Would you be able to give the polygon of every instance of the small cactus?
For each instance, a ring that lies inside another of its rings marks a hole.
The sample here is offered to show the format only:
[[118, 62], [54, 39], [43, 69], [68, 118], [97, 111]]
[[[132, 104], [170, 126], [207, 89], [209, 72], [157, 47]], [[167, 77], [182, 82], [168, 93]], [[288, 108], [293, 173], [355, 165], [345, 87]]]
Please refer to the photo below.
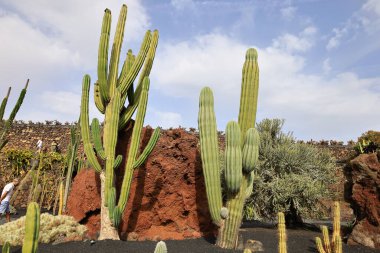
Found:
[[31, 202], [28, 206], [26, 215], [25, 226], [25, 232], [24, 241], [22, 249], [22, 253], [33, 253], [37, 252], [39, 234], [40, 224], [40, 210], [38, 204], [34, 202]]
[[323, 234], [323, 243], [322, 240], [318, 237], [316, 237], [316, 243], [317, 249], [319, 253], [342, 253], [342, 242], [340, 232], [340, 209], [339, 202], [335, 200], [334, 204], [333, 217], [333, 234], [331, 240], [330, 239], [328, 230], [327, 226], [321, 226], [322, 236]]
[[167, 249], [166, 245], [164, 241], [161, 241], [157, 243], [155, 249], [154, 253], [167, 253]]
[[5, 243], [2, 248], [2, 253], [10, 253], [10, 243], [9, 242], [5, 242]]
[[279, 241], [278, 252], [281, 253], [287, 253], [287, 245], [286, 240], [287, 240], [286, 236], [286, 232], [285, 221], [284, 213], [280, 212], [278, 214], [278, 233]]

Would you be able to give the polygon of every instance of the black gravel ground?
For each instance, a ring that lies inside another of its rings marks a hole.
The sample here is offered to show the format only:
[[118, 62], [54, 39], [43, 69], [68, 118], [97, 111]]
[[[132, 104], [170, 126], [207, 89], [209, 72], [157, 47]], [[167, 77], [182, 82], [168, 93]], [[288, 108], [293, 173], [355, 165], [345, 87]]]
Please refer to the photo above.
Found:
[[[156, 243], [151, 241], [139, 242], [129, 242], [104, 240], [106, 241], [96, 241], [93, 245], [90, 241], [82, 242], [72, 242], [54, 245], [48, 244], [40, 244], [37, 252], [48, 253], [105, 253], [103, 252], [112, 253], [126, 252], [131, 253], [153, 253]], [[315, 227], [309, 227], [311, 228], [287, 229], [288, 241], [287, 239], [288, 253], [298, 253], [317, 252], [314, 241], [316, 236], [321, 236], [321, 233], [317, 232]], [[213, 245], [213, 242], [205, 239], [192, 239], [194, 240], [170, 241], [166, 241], [168, 253], [187, 253], [212, 253], [243, 252], [240, 250], [226, 250], [220, 249]], [[270, 226], [251, 225], [242, 229], [242, 237], [244, 242], [250, 239], [260, 241], [264, 247], [264, 252], [277, 253], [277, 245], [278, 241], [276, 229]], [[380, 252], [380, 250], [376, 250], [361, 246], [350, 246], [343, 244], [343, 253], [371, 253]], [[13, 247], [11, 252], [21, 252], [21, 247]]]

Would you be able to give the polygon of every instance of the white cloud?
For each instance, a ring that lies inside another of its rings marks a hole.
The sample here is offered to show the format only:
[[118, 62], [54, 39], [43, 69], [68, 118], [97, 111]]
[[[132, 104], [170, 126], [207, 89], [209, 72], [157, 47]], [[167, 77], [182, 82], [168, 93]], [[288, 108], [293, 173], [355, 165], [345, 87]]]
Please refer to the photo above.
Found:
[[314, 44], [315, 36], [317, 32], [317, 30], [314, 26], [310, 26], [306, 28], [298, 35], [298, 36], [287, 33], [277, 38], [273, 41], [273, 46], [276, 48], [282, 49], [287, 51], [288, 52], [304, 52], [309, 50]]
[[194, 8], [195, 6], [195, 2], [194, 4], [193, 0], [171, 0], [171, 2], [172, 6], [178, 10], [183, 10], [187, 8]]
[[161, 111], [158, 110], [152, 107], [148, 107], [147, 117], [147, 121], [149, 121], [154, 127], [159, 126], [165, 129], [172, 127], [177, 127], [181, 125], [182, 123], [182, 118], [181, 114], [175, 112]]
[[[288, 129], [294, 131], [295, 135], [308, 139], [354, 139], [369, 128], [380, 129], [380, 111], [373, 110], [380, 102], [380, 95], [372, 90], [380, 84], [380, 78], [365, 79], [359, 77], [354, 73], [341, 73], [331, 77], [321, 75], [304, 73], [305, 63], [305, 58], [294, 54], [295, 50], [285, 51], [274, 45], [266, 48], [258, 48], [260, 72], [260, 88], [258, 112], [258, 120], [265, 117], [274, 118], [285, 118]], [[165, 45], [161, 51], [155, 67], [160, 70], [155, 76], [155, 87], [161, 92], [167, 95], [192, 99], [195, 105], [197, 100], [202, 86], [211, 86], [214, 93], [218, 121], [223, 123], [237, 116], [240, 92], [241, 74], [245, 50], [251, 46], [234, 40], [224, 35], [216, 34], [201, 35], [196, 40]], [[197, 106], [191, 111], [181, 111], [178, 107], [178, 114], [197, 115]], [[329, 67], [329, 59], [324, 62], [326, 71]], [[196, 116], [194, 118], [190, 126], [196, 125]], [[314, 34], [313, 29], [303, 32]], [[219, 123], [220, 130], [225, 126]]]
[[280, 10], [282, 17], [286, 20], [292, 20], [294, 17], [296, 13], [297, 9], [296, 7], [292, 6], [288, 6], [286, 7], [285, 7]]
[[324, 73], [326, 74], [330, 72], [332, 68], [331, 67], [330, 58], [326, 58], [323, 62], [322, 68]]
[[79, 115], [80, 109], [80, 104], [81, 98], [80, 94], [72, 93], [73, 92], [59, 91], [50, 92], [52, 91], [47, 91], [42, 94], [41, 97], [43, 105], [46, 109], [56, 113], [60, 115], [61, 114], [70, 115], [74, 116]]
[[332, 30], [332, 35], [328, 41], [325, 49], [329, 50], [339, 47], [343, 41], [347, 41], [356, 36], [356, 34], [360, 32], [364, 32], [369, 35], [377, 34], [380, 30], [380, 0], [368, 0], [362, 5], [361, 9], [352, 14], [352, 15], [341, 27], [337, 27]]

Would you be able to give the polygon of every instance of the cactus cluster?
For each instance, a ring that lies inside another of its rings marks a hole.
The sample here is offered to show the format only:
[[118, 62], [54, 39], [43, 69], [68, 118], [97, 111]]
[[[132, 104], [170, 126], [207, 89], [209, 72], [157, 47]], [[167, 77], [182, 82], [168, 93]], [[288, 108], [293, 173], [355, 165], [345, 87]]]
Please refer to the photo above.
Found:
[[[105, 10], [101, 32], [98, 55], [98, 79], [94, 86], [94, 99], [96, 107], [104, 116], [104, 126], [102, 130], [98, 119], [94, 119], [89, 125], [89, 101], [90, 77], [86, 74], [83, 79], [80, 124], [85, 153], [92, 167], [101, 174], [102, 191], [102, 213], [108, 213], [109, 223], [109, 230], [113, 226], [116, 232], [128, 200], [133, 171], [146, 160], [156, 143], [160, 133], [160, 129], [156, 128], [144, 151], [139, 154], [140, 141], [148, 100], [148, 93], [150, 84], [149, 77], [155, 55], [158, 39], [158, 31], [147, 31], [137, 57], [129, 50], [120, 73], [118, 69], [127, 11], [127, 5], [122, 5], [116, 29], [111, 55], [109, 60], [108, 53], [111, 23], [111, 10]], [[131, 116], [137, 111], [133, 127], [130, 147], [126, 158], [116, 154], [116, 146], [118, 138], [118, 132], [123, 130], [132, 123]], [[114, 172], [120, 165], [123, 159], [126, 159], [125, 172], [119, 198], [116, 195]], [[100, 238], [105, 239], [116, 239], [103, 234], [102, 228]], [[102, 217], [102, 227], [108, 226], [106, 225]], [[128, 106], [124, 105], [128, 99]], [[134, 90], [134, 81], [137, 86]], [[99, 160], [105, 161], [101, 164]]]
[[246, 59], [243, 67], [240, 106], [238, 122], [231, 121], [227, 124], [226, 131], [225, 167], [224, 176], [224, 180], [226, 187], [226, 202], [223, 206], [218, 144], [218, 140], [215, 114], [214, 109], [214, 100], [212, 90], [207, 87], [203, 88], [200, 95], [199, 105], [198, 124], [200, 135], [201, 152], [203, 171], [206, 186], [206, 190], [210, 212], [213, 221], [219, 228], [219, 234], [217, 240], [217, 245], [223, 248], [235, 248], [237, 244], [238, 233], [242, 219], [242, 214], [245, 201], [252, 191], [253, 171], [258, 159], [259, 135], [255, 127], [258, 93], [258, 74], [257, 53], [255, 49], [251, 48], [246, 52]]
[[340, 206], [338, 201], [334, 201], [333, 218], [333, 234], [331, 240], [330, 240], [328, 228], [327, 226], [321, 226], [322, 233], [323, 237], [323, 241], [318, 237], [315, 238], [316, 242], [317, 249], [319, 253], [342, 253], [342, 241], [340, 231]]
[[11, 90], [11, 87], [9, 87], [8, 91], [5, 97], [4, 97], [0, 106], [0, 127], [1, 125], [0, 132], [0, 150], [7, 144], [8, 140], [7, 141], [7, 136], [14, 119], [22, 104], [27, 91], [27, 88], [29, 83], [29, 79], [28, 79], [24, 88], [21, 92], [17, 101], [14, 107], [9, 116], [8, 120], [3, 119], [6, 107]]

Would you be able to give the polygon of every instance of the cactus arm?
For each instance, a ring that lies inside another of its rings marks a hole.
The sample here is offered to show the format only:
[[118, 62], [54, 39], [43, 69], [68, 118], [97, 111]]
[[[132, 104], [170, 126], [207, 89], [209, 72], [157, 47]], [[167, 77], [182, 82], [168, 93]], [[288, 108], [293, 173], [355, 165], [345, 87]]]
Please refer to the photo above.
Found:
[[330, 241], [329, 236], [328, 227], [326, 226], [322, 226], [321, 229], [322, 229], [323, 241], [324, 246], [326, 253], [332, 253]]
[[147, 31], [145, 35], [144, 39], [139, 52], [130, 70], [127, 74], [127, 75], [121, 77], [120, 84], [120, 88], [119, 86], [122, 96], [124, 96], [125, 95], [130, 86], [133, 82], [138, 74], [144, 62], [147, 55], [152, 37], [151, 32]]
[[154, 131], [147, 145], [139, 157], [135, 162], [133, 166], [135, 168], [137, 168], [143, 164], [154, 148], [159, 138], [160, 134], [160, 129], [158, 126]]
[[151, 43], [149, 49], [144, 66], [139, 78], [138, 86], [141, 86], [143, 82], [143, 79], [147, 76], [149, 76], [153, 65], [154, 57], [155, 59], [156, 49], [158, 44], [159, 34], [158, 30], [154, 30], [153, 33]]
[[254, 128], [251, 128], [247, 131], [243, 148], [243, 170], [246, 174], [251, 173], [256, 165], [258, 160], [259, 152], [260, 139], [258, 131]]
[[118, 207], [122, 213], [123, 212], [127, 203], [129, 195], [131, 184], [133, 172], [133, 166], [135, 162], [140, 142], [141, 133], [144, 121], [148, 99], [148, 94], [150, 82], [148, 77], [145, 77], [143, 87], [141, 95], [139, 107], [137, 113], [135, 124], [132, 133], [131, 142], [128, 153], [128, 157], [127, 162], [125, 168], [125, 172], [121, 189], [120, 197], [118, 203]]
[[101, 134], [99, 119], [95, 118], [92, 120], [91, 127], [91, 132], [92, 138], [97, 155], [103, 160], [107, 159], [106, 158], [106, 155], [102, 145]]
[[98, 110], [103, 114], [105, 113], [105, 107], [102, 100], [99, 88], [99, 84], [97, 81], [94, 85], [94, 98], [95, 104]]
[[5, 110], [9, 96], [11, 91], [11, 87], [9, 87], [7, 93], [7, 94], [4, 98], [1, 104], [0, 109], [0, 121], [4, 119], [3, 118]]
[[[127, 55], [126, 59], [123, 65], [122, 70], [119, 77], [118, 82], [120, 85], [121, 78], [122, 76], [126, 76], [127, 74], [131, 69], [133, 65], [135, 58], [135, 57], [133, 54], [131, 49], [129, 49]], [[133, 104], [133, 98], [134, 92], [133, 81], [132, 83], [128, 89], [127, 92], [126, 96], [122, 96], [122, 100], [121, 105], [123, 107], [125, 103], [127, 98], [128, 98], [128, 100], [129, 104]]]
[[278, 214], [278, 228], [279, 246], [279, 253], [287, 253], [286, 233], [285, 220], [284, 213], [280, 212]]
[[104, 144], [104, 149], [106, 156], [106, 170], [105, 189], [105, 193], [106, 201], [108, 198], [108, 192], [114, 184], [114, 170], [115, 152], [117, 141], [118, 133], [119, 115], [120, 101], [121, 103], [120, 90], [116, 89], [112, 98], [109, 104], [106, 109], [105, 117], [104, 132], [103, 138]]
[[9, 242], [5, 242], [2, 248], [2, 253], [10, 253], [10, 243]]
[[318, 252], [321, 253], [326, 253], [326, 252], [323, 247], [322, 240], [318, 237], [315, 238], [315, 239]]
[[128, 105], [128, 107], [124, 109], [121, 113], [119, 123], [119, 131], [125, 128], [127, 124], [133, 115], [137, 108], [139, 104], [140, 100], [140, 98], [136, 98], [135, 96], [135, 100], [133, 104], [132, 105]]
[[164, 241], [161, 241], [157, 243], [155, 248], [154, 253], [167, 253], [167, 249], [166, 245]]
[[89, 102], [90, 77], [88, 75], [85, 75], [83, 79], [82, 88], [81, 109], [80, 122], [83, 144], [85, 153], [90, 163], [99, 174], [102, 170], [100, 165], [94, 152], [92, 144], [90, 140], [89, 114], [89, 110], [88, 106]]
[[332, 244], [335, 245], [335, 240], [336, 238], [341, 236], [340, 229], [340, 206], [338, 201], [336, 201], [334, 202], [333, 217], [333, 231], [332, 240]]
[[64, 192], [63, 185], [63, 181], [61, 181], [59, 185], [59, 204], [58, 215], [62, 215], [63, 211], [63, 200]]
[[224, 175], [225, 175], [226, 188], [229, 193], [233, 194], [238, 192], [240, 188], [243, 175], [242, 172], [242, 163], [241, 140], [241, 136], [239, 125], [235, 121], [231, 121], [227, 123], [225, 134], [226, 132], [225, 162], [226, 166]]
[[259, 80], [259, 70], [257, 60], [257, 52], [254, 48], [249, 48], [246, 53], [246, 57], [242, 72], [242, 81], [240, 103], [240, 107], [239, 111], [238, 122], [242, 133], [242, 140], [244, 140], [246, 132], [250, 128], [254, 128], [255, 126], [257, 107]]
[[338, 235], [337, 235], [334, 240], [334, 253], [342, 253], [342, 240], [340, 236]]
[[112, 97], [115, 92], [118, 85], [117, 86], [118, 76], [118, 70], [120, 55], [121, 47], [124, 35], [124, 31], [127, 13], [127, 6], [124, 4], [121, 9], [116, 29], [111, 55], [110, 62], [110, 66], [108, 80], [108, 84], [110, 96]]
[[118, 155], [115, 159], [114, 164], [114, 169], [118, 168], [120, 165], [122, 161], [122, 157], [123, 159], [122, 155]]
[[98, 70], [97, 68], [98, 76], [99, 90], [101, 98], [101, 103], [103, 106], [100, 107], [105, 107], [106, 103], [110, 100], [109, 87], [107, 86], [108, 66], [108, 51], [110, 34], [111, 24], [111, 11], [107, 8], [104, 13], [102, 24], [101, 33], [98, 52]]
[[22, 248], [22, 252], [25, 253], [33, 253], [37, 252], [39, 234], [40, 220], [40, 210], [38, 204], [34, 202], [31, 202], [28, 206], [26, 215], [25, 224], [25, 233], [24, 240]]
[[222, 206], [222, 194], [220, 174], [219, 152], [217, 131], [215, 114], [214, 109], [214, 100], [212, 90], [206, 86], [200, 93], [199, 105], [198, 122], [201, 150], [203, 173], [205, 179], [207, 198], [211, 216], [214, 223], [220, 227], [222, 220], [220, 213]]

